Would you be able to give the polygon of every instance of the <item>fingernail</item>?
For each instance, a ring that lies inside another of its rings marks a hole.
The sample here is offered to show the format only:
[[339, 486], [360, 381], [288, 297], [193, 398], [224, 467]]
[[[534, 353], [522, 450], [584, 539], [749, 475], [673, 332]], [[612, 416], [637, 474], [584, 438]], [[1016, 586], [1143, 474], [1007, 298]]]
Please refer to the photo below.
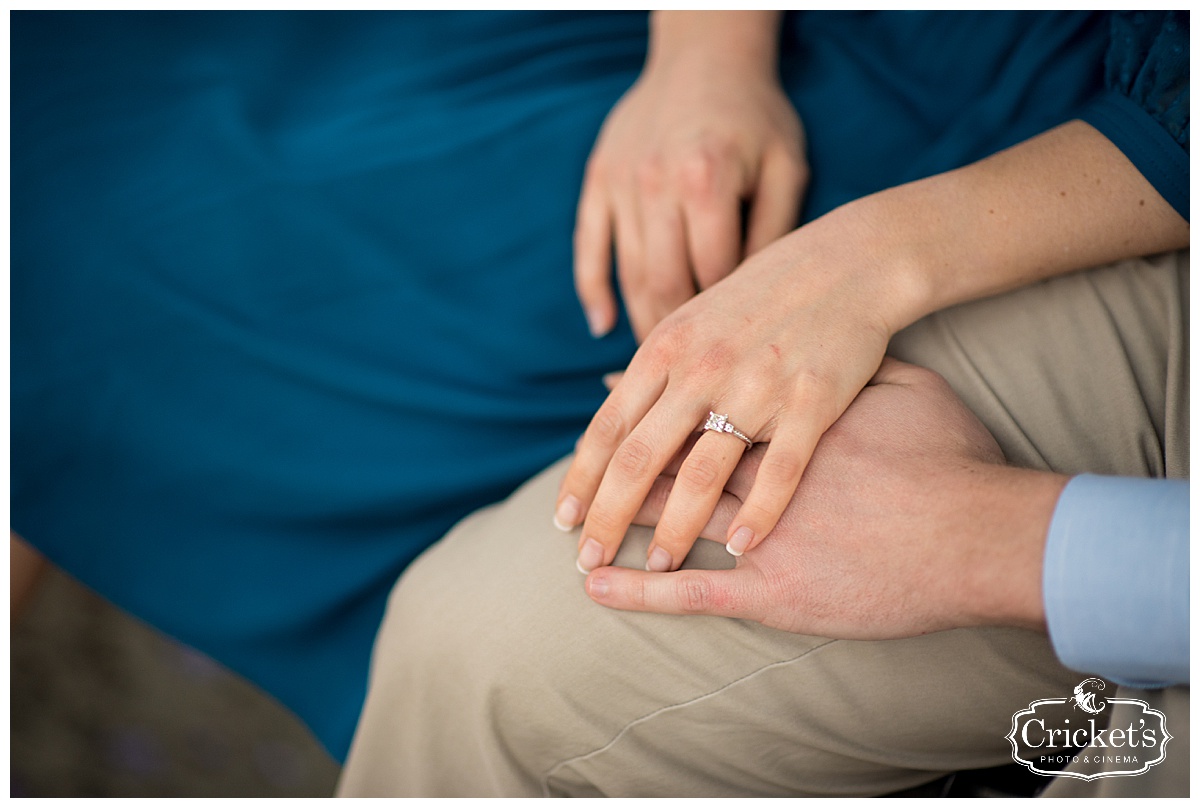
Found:
[[653, 572], [665, 572], [670, 571], [673, 565], [673, 561], [671, 555], [664, 549], [660, 547], [655, 547], [649, 557], [646, 567], [647, 570]]
[[567, 532], [573, 530], [580, 520], [582, 509], [580, 501], [572, 495], [568, 495], [562, 501], [555, 512], [553, 520], [555, 527], [562, 531]]
[[603, 383], [608, 390], [612, 390], [620, 380], [623, 374], [623, 373], [619, 371], [614, 373], [605, 374], [602, 378]]
[[602, 545], [594, 539], [589, 538], [584, 544], [579, 554], [576, 565], [580, 572], [586, 575], [592, 570], [602, 565], [604, 552]]
[[598, 575], [589, 580], [588, 585], [588, 592], [594, 598], [600, 598], [607, 594], [609, 590], [609, 581], [602, 575]]
[[608, 319], [606, 311], [594, 307], [586, 309], [585, 314], [590, 332], [593, 337], [598, 338], [605, 336], [609, 331]]
[[738, 529], [729, 540], [726, 546], [727, 551], [734, 556], [741, 556], [749, 546], [754, 537], [753, 532], [747, 527], [743, 526]]

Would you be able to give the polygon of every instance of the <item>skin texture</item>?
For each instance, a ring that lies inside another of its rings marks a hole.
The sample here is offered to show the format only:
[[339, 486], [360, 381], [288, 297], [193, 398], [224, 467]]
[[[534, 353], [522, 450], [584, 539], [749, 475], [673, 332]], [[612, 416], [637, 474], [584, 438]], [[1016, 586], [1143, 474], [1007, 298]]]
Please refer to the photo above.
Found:
[[[932, 311], [1060, 274], [1125, 258], [1182, 248], [1189, 242], [1188, 224], [1159, 195], [1117, 148], [1090, 126], [1076, 120], [977, 163], [857, 200], [795, 231], [746, 260], [733, 274], [686, 302], [656, 327], [585, 431], [560, 490], [555, 523], [570, 529], [581, 523], [579, 568], [586, 571], [611, 563], [626, 530], [658, 477], [711, 410], [727, 413], [738, 428], [767, 445], [753, 483], [723, 537], [732, 552], [752, 550], [772, 531], [796, 490], [818, 441], [876, 372], [891, 335]], [[713, 511], [742, 454], [742, 444], [731, 436], [705, 432], [683, 462], [647, 553], [650, 569], [676, 570]]]
[[[617, 323], [617, 303], [610, 276], [615, 244], [617, 275], [635, 336], [642, 342], [658, 322], [693, 296], [728, 275], [744, 259], [794, 228], [808, 175], [801, 123], [780, 86], [775, 69], [779, 12], [657, 12], [652, 18], [650, 50], [645, 71], [607, 117], [590, 158], [579, 202], [575, 240], [575, 278], [578, 295], [593, 334], [602, 337]], [[748, 220], [743, 234], [742, 205], [748, 206]]]
[[[853, 639], [881, 639], [911, 636], [955, 627], [996, 623], [1044, 630], [1040, 571], [1047, 528], [1066, 476], [1004, 467], [1002, 453], [989, 433], [936, 373], [888, 358], [870, 383], [819, 443], [802, 485], [783, 514], [769, 542], [738, 559], [734, 570], [685, 570], [666, 575], [607, 566], [589, 573], [585, 587], [594, 600], [612, 608], [746, 618], [792, 632]], [[764, 452], [757, 447], [739, 464], [702, 535], [720, 540], [751, 486]], [[655, 525], [677, 480], [668, 474], [659, 478], [635, 521]]]

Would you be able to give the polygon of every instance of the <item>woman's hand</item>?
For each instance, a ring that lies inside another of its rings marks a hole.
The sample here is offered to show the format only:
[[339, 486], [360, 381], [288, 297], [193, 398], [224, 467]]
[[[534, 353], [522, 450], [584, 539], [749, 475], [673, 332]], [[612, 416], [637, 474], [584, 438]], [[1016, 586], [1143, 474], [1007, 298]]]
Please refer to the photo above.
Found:
[[[1066, 476], [1006, 467], [998, 444], [937, 373], [887, 358], [873, 380], [822, 438], [802, 483], [768, 542], [729, 570], [688, 570], [665, 576], [610, 566], [590, 573], [586, 590], [599, 603], [616, 608], [683, 614], [713, 614], [756, 620], [774, 628], [834, 638], [887, 639], [970, 625], [998, 624], [1045, 630], [1041, 580], [1047, 528]], [[762, 449], [755, 447], [734, 472], [702, 537], [720, 540], [754, 480]], [[663, 475], [635, 519], [638, 524], [655, 524], [674, 479]]]
[[[856, 200], [807, 225], [748, 259], [740, 269], [670, 314], [644, 344], [585, 432], [559, 494], [555, 522], [569, 530], [584, 520], [578, 565], [587, 571], [609, 563], [656, 477], [711, 411], [724, 414], [755, 441], [770, 441], [755, 481], [729, 527], [726, 546], [736, 555], [756, 545], [774, 526], [793, 494], [819, 438], [875, 373], [891, 335], [932, 311], [1079, 269], [1188, 246], [1189, 225], [1109, 140], [1085, 122], [1073, 121], [975, 164]], [[744, 446], [732, 435], [705, 432], [683, 463], [651, 544], [649, 569], [675, 570], [710, 516]]]
[[[777, 79], [778, 15], [755, 12], [659, 12], [654, 19], [650, 57], [643, 74], [607, 117], [588, 164], [578, 209], [575, 237], [575, 276], [577, 292], [593, 334], [600, 336], [611, 330], [617, 319], [617, 302], [611, 282], [612, 249], [615, 244], [619, 282], [634, 333], [640, 343], [661, 320], [701, 290], [724, 278], [745, 258], [794, 228], [808, 175], [801, 124]], [[742, 216], [744, 204], [750, 206], [744, 234]]]
[[[893, 331], [891, 306], [903, 300], [898, 281], [904, 277], [892, 258], [887, 264], [863, 248], [868, 235], [853, 224], [853, 217], [840, 214], [808, 225], [752, 257], [739, 270], [669, 315], [642, 346], [585, 433], [561, 489], [556, 522], [570, 528], [587, 512], [580, 541], [579, 567], [585, 571], [609, 564], [655, 479], [711, 411], [728, 415], [730, 422], [757, 442], [770, 441], [753, 487], [728, 529], [727, 546], [737, 556], [756, 545], [773, 527], [792, 496], [817, 441], [876, 372]], [[649, 550], [648, 568], [657, 572], [677, 569], [713, 511], [725, 483], [742, 457], [746, 445], [733, 435], [705, 431], [683, 462]]]

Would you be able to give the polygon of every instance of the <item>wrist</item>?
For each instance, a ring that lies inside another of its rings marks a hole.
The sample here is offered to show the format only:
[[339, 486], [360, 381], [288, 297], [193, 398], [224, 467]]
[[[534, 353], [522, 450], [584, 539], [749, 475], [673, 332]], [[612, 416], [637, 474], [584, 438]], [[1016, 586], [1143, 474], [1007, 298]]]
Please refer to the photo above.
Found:
[[934, 274], [931, 270], [938, 260], [932, 249], [938, 240], [927, 226], [921, 227], [905, 208], [906, 200], [889, 192], [882, 192], [847, 203], [795, 231], [798, 255], [825, 254], [829, 249], [844, 256], [840, 265], [854, 267], [863, 274], [863, 289], [889, 338], [904, 328], [938, 308]]
[[718, 70], [725, 74], [734, 74], [742, 78], [778, 81], [779, 29], [782, 12], [768, 11], [658, 11], [651, 14], [649, 47], [646, 66], [646, 72], [699, 71]]
[[1019, 627], [1045, 632], [1046, 622], [1042, 580], [1046, 540], [1056, 504], [1069, 478], [1063, 475], [1004, 466], [982, 466], [974, 474], [957, 476], [963, 483], [962, 498], [956, 498], [956, 507], [971, 514], [972, 534], [962, 538], [962, 575], [955, 590], [961, 625], [986, 625]]

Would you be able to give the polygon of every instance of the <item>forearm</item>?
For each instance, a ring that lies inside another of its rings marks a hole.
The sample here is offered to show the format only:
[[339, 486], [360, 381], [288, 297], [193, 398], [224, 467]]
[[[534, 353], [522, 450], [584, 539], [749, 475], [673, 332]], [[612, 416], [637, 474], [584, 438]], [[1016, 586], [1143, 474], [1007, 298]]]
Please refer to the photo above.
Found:
[[970, 166], [875, 194], [847, 205], [825, 217], [862, 234], [878, 255], [890, 256], [892, 306], [886, 317], [893, 332], [929, 313], [968, 300], [984, 297], [1057, 275], [1130, 257], [1183, 248], [1189, 243], [1189, 224], [1164, 200], [1116, 147], [1089, 125], [1076, 120]]
[[774, 78], [777, 74], [779, 46], [779, 33], [782, 16], [781, 11], [657, 11], [652, 14], [647, 69], [656, 69], [699, 60], [701, 64], [760, 78]]

